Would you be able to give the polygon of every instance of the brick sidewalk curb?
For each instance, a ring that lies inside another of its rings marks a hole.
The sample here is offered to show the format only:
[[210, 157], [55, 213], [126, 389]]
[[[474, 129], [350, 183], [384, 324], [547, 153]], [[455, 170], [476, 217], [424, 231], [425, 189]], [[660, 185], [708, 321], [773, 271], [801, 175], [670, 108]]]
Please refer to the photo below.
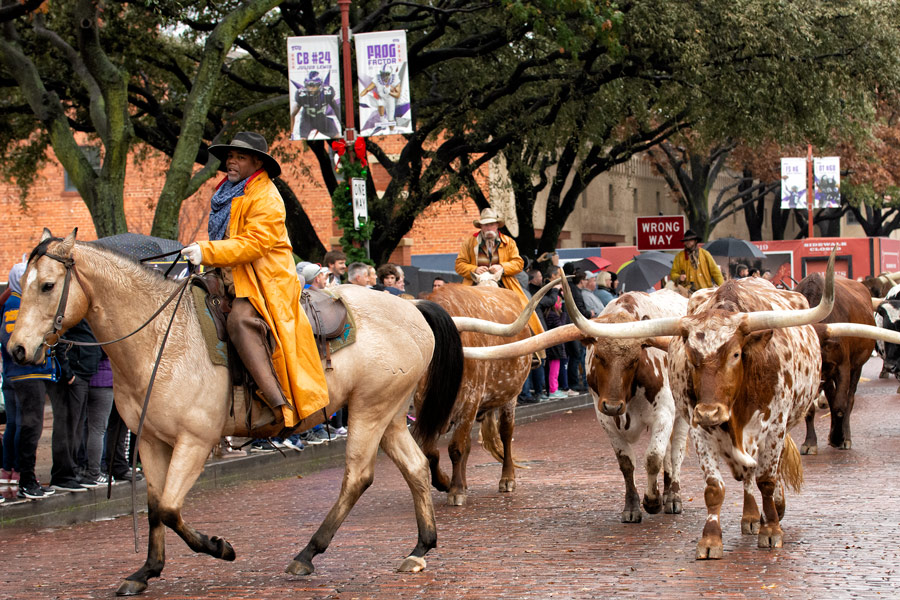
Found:
[[[0, 505], [0, 530], [12, 528], [38, 529], [65, 526], [93, 520], [109, 519], [131, 514], [131, 485], [123, 482], [112, 485], [110, 500], [106, 499], [107, 487], [93, 488], [81, 493], [59, 492], [45, 499], [10, 502]], [[203, 471], [193, 489], [214, 489], [242, 482], [304, 476], [327, 468], [343, 466], [345, 439], [338, 439], [326, 444], [307, 447], [299, 453], [291, 449], [261, 454], [250, 454], [244, 457], [209, 460]], [[590, 406], [590, 395], [581, 395], [530, 405], [516, 406], [516, 424], [528, 423], [555, 413]], [[139, 512], [146, 511], [146, 481], [137, 482], [136, 505]], [[472, 428], [473, 438], [478, 436], [478, 426]]]

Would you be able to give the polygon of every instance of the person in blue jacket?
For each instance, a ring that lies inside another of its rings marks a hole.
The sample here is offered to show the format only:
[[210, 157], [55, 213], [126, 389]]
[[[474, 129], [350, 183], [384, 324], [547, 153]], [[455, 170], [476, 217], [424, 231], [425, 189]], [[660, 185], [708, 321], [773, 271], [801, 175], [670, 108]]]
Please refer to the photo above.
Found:
[[0, 323], [0, 345], [2, 349], [3, 371], [4, 378], [12, 383], [16, 398], [17, 418], [17, 432], [15, 446], [19, 475], [18, 498], [39, 499], [54, 493], [53, 489], [39, 485], [35, 472], [37, 446], [42, 433], [45, 398], [49, 395], [52, 401], [62, 401], [66, 393], [59, 379], [60, 371], [58, 363], [52, 351], [48, 349], [43, 365], [22, 366], [13, 362], [7, 351], [7, 345], [14, 328], [21, 300], [21, 288], [20, 281], [26, 266], [23, 262], [14, 265], [9, 274], [9, 285], [11, 292], [3, 307]]

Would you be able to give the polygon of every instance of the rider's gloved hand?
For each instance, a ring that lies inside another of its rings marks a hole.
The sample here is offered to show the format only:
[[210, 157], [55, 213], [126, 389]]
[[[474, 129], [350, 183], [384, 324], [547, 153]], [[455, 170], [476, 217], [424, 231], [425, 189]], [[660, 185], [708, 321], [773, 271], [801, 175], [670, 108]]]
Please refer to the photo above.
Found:
[[202, 261], [202, 252], [198, 244], [196, 242], [184, 247], [181, 251], [181, 255], [188, 261], [194, 265], [200, 265]]

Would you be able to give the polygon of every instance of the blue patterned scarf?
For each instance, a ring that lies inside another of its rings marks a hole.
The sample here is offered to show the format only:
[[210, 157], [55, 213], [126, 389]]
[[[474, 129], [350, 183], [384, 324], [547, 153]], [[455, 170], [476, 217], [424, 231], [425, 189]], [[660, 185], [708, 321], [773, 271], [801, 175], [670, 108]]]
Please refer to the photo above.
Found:
[[208, 224], [208, 235], [210, 241], [222, 240], [225, 236], [227, 232], [230, 220], [231, 204], [233, 199], [243, 194], [245, 185], [249, 179], [249, 177], [239, 182], [232, 183], [226, 179], [216, 191], [211, 200], [211, 209]]

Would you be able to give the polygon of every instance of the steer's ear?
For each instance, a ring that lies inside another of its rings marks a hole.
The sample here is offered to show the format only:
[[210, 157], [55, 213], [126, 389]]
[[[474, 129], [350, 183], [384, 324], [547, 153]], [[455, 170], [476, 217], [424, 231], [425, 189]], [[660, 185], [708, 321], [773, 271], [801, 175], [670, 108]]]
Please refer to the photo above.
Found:
[[641, 341], [642, 348], [646, 348], [650, 347], [659, 349], [667, 352], [672, 338], [671, 336], [656, 336], [658, 337], [648, 338]]
[[772, 338], [774, 331], [773, 329], [766, 329], [768, 330], [757, 331], [750, 334], [745, 337], [743, 347], [742, 349], [745, 355], [749, 352], [758, 351], [763, 351]]

